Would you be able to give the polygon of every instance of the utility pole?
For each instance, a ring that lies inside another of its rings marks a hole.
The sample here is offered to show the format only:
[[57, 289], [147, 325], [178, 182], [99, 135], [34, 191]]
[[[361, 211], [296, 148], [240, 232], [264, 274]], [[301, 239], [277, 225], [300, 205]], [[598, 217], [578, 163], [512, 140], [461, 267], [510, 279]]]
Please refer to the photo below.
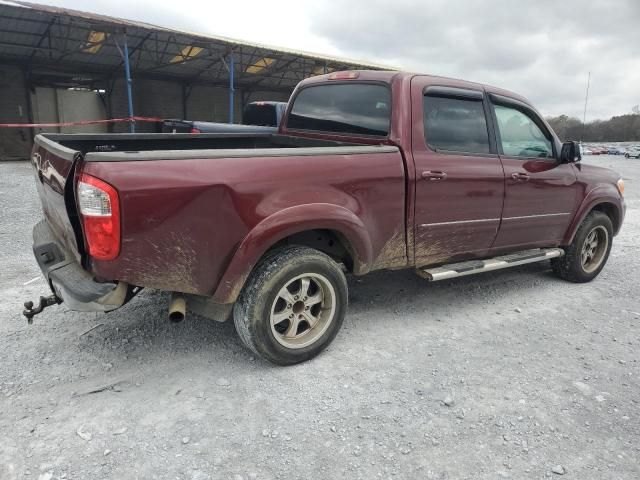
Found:
[[581, 139], [582, 140], [584, 136], [584, 134], [586, 123], [586, 116], [588, 99], [590, 82], [590, 72], [588, 72], [588, 79], [587, 83], [585, 101], [583, 117], [583, 125]]

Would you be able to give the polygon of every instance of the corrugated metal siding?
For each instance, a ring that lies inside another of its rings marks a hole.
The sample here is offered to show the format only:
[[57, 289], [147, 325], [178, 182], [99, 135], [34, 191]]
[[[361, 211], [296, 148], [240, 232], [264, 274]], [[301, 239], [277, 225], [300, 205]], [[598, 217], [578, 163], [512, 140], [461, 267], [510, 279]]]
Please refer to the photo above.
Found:
[[277, 92], [265, 90], [261, 91], [252, 92], [249, 96], [247, 102], [260, 101], [275, 101], [288, 102], [289, 98], [292, 91], [288, 93], [277, 91]]
[[[4, 65], [0, 67], [0, 123], [29, 123], [28, 113], [27, 94], [22, 70], [16, 67]], [[31, 129], [25, 128], [0, 128], [0, 160], [28, 159], [32, 144]]]
[[[229, 114], [229, 94], [228, 89], [204, 86], [196, 86], [192, 90], [187, 102], [187, 108], [186, 115], [188, 120], [195, 120], [221, 122], [227, 122]], [[241, 92], [236, 90], [234, 98], [234, 118], [236, 122], [240, 122], [242, 109], [241, 102]]]

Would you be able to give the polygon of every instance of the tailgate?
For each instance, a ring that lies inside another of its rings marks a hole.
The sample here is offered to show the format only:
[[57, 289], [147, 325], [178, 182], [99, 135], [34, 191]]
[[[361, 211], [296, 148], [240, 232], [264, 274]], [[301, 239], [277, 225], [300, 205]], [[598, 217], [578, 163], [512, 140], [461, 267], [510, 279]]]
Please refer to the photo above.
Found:
[[75, 205], [75, 197], [73, 192], [75, 169], [77, 162], [81, 157], [81, 153], [65, 147], [41, 134], [36, 136], [31, 159], [36, 175], [36, 185], [45, 218], [55, 236], [65, 249], [80, 262], [80, 254], [78, 238], [81, 231]]

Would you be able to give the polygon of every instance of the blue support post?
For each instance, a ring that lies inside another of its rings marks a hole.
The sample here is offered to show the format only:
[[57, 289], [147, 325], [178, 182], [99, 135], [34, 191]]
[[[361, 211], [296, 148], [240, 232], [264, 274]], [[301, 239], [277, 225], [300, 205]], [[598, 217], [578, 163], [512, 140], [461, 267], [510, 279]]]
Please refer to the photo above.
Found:
[[235, 90], [234, 85], [234, 57], [231, 53], [228, 58], [229, 58], [228, 66], [229, 72], [229, 122], [230, 124], [234, 123], [234, 94]]
[[[126, 33], [123, 36], [124, 43], [123, 48], [123, 58], [125, 70], [127, 92], [128, 108], [128, 115], [131, 119], [134, 115], [133, 107], [132, 90], [132, 81], [130, 71], [130, 67], [129, 54]], [[135, 124], [133, 121], [129, 121], [129, 127], [130, 133], [135, 133]]]

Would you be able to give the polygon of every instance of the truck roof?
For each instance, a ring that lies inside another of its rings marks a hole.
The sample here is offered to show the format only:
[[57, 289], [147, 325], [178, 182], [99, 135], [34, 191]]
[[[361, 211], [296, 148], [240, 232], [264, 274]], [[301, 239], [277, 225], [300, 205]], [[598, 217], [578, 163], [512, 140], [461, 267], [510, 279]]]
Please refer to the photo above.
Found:
[[426, 77], [430, 77], [438, 81], [441, 85], [445, 86], [454, 85], [459, 88], [469, 87], [470, 88], [476, 88], [480, 87], [490, 93], [511, 97], [530, 105], [532, 104], [524, 97], [511, 91], [493, 86], [476, 82], [435, 75], [401, 71], [386, 71], [364, 70], [350, 70], [339, 72], [337, 71], [322, 75], [311, 77], [301, 81], [297, 88], [316, 83], [321, 83], [334, 78], [338, 74], [352, 74], [357, 73], [357, 80], [362, 81], [377, 81], [391, 84], [395, 80], [411, 79], [416, 76]]

